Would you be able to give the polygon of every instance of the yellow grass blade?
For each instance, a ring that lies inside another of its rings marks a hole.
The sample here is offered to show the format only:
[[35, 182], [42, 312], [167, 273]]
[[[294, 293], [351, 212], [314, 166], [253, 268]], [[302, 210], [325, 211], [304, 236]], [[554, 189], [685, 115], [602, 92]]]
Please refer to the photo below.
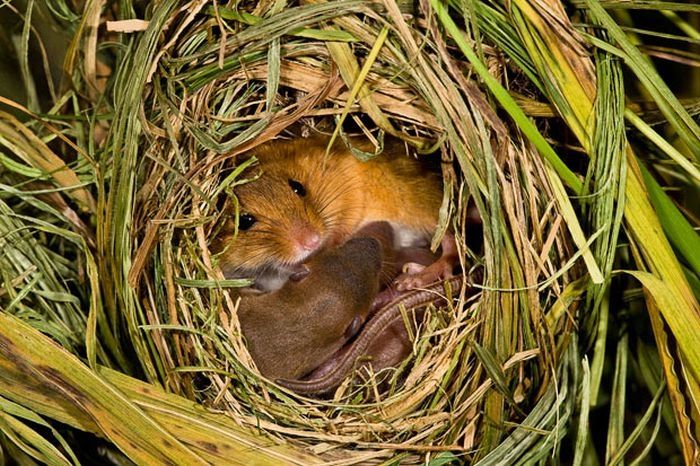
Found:
[[648, 303], [648, 310], [657, 347], [659, 356], [668, 388], [668, 393], [673, 409], [679, 434], [679, 438], [686, 464], [695, 464], [698, 457], [697, 433], [693, 436], [692, 429], [692, 420], [693, 414], [689, 412], [693, 408], [688, 406], [689, 403], [683, 393], [681, 377], [683, 372], [680, 367], [680, 359], [675, 349], [675, 345], [671, 347], [670, 342], [671, 336], [662, 318], [661, 313], [652, 298]]
[[367, 58], [352, 87], [348, 96], [342, 112], [336, 124], [336, 127], [328, 144], [328, 151], [331, 148], [341, 129], [343, 122], [347, 116], [358, 94], [364, 85], [365, 80], [381, 49], [386, 39], [388, 32], [388, 28], [386, 25], [380, 32]]
[[664, 152], [690, 175], [694, 179], [696, 183], [700, 184], [700, 170], [673, 146], [654, 130], [651, 126], [629, 109], [625, 110], [625, 118], [639, 131], [643, 134], [660, 149]]
[[271, 446], [268, 439], [257, 438], [254, 434], [239, 427], [228, 417], [209, 413], [194, 403], [174, 395], [168, 395], [159, 388], [104, 368], [97, 374], [75, 357], [20, 320], [8, 314], [0, 313], [0, 395], [28, 408], [41, 415], [108, 438], [132, 460], [138, 464], [175, 464], [179, 465], [200, 464], [312, 464], [315, 458], [294, 451], [284, 446]]
[[60, 187], [71, 188], [67, 193], [79, 204], [84, 211], [94, 211], [94, 200], [88, 191], [82, 187], [82, 183], [75, 173], [35, 134], [16, 118], [7, 112], [0, 111], [0, 144], [6, 146], [9, 150], [26, 163], [51, 175], [55, 181]]

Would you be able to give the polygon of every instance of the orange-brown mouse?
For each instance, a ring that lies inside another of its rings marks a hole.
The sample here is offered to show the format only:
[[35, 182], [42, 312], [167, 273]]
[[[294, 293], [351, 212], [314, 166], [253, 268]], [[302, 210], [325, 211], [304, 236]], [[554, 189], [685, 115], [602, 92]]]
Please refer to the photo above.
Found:
[[[271, 290], [279, 288], [300, 264], [323, 247], [341, 242], [364, 225], [376, 221], [388, 221], [394, 229], [396, 248], [427, 246], [436, 228], [442, 197], [442, 180], [438, 173], [425, 169], [421, 162], [407, 155], [404, 145], [396, 140], [388, 142], [382, 154], [365, 162], [358, 160], [342, 142], [335, 143], [327, 155], [328, 137], [315, 137], [263, 144], [251, 153], [260, 161], [250, 174], [260, 175], [257, 179], [235, 187], [234, 191], [240, 206], [238, 232], [235, 236], [235, 217], [228, 220], [214, 245], [215, 250], [222, 251], [220, 265], [227, 277], [255, 277], [258, 289]], [[396, 287], [403, 289], [419, 286], [449, 275], [457, 257], [453, 234], [448, 234], [443, 241], [443, 258], [426, 268], [417, 268], [418, 273], [401, 276]], [[367, 143], [352, 140], [353, 145], [367, 149]]]
[[298, 379], [311, 372], [335, 354], [359, 331], [368, 315], [373, 301], [378, 292], [383, 273], [382, 267], [391, 256], [393, 236], [390, 226], [386, 222], [372, 224], [364, 228], [344, 244], [336, 248], [325, 249], [304, 264], [305, 272], [293, 276], [278, 290], [264, 294], [242, 297], [238, 312], [242, 331], [247, 341], [249, 350], [261, 373], [271, 379]]

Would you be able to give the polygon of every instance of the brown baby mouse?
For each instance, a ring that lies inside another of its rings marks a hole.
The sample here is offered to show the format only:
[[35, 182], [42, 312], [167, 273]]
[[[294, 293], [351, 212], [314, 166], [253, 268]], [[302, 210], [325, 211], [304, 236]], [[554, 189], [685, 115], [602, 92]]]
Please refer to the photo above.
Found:
[[[326, 154], [329, 138], [317, 136], [263, 144], [248, 154], [257, 158], [258, 163], [248, 175], [258, 177], [234, 188], [239, 206], [238, 232], [235, 236], [235, 218], [228, 219], [214, 245], [216, 252], [221, 251], [220, 266], [227, 277], [250, 277], [256, 279], [256, 287], [264, 291], [277, 290], [304, 261], [323, 247], [339, 244], [363, 226], [374, 221], [388, 221], [394, 229], [394, 245], [398, 248], [427, 246], [437, 226], [442, 197], [442, 180], [438, 173], [426, 169], [420, 161], [407, 155], [404, 144], [399, 141], [389, 141], [381, 154], [365, 162], [355, 157], [342, 141], [336, 142]], [[400, 275], [395, 286], [400, 290], [418, 287], [449, 275], [458, 258], [453, 234], [446, 234], [442, 244], [442, 257], [427, 267], [412, 268], [412, 273]], [[368, 150], [369, 143], [353, 139], [353, 146]]]
[[364, 229], [340, 247], [325, 249], [305, 263], [306, 273], [295, 274], [278, 290], [268, 293], [242, 297], [238, 312], [241, 329], [248, 343], [249, 350], [261, 373], [271, 379], [298, 379], [311, 372], [330, 358], [348, 342], [361, 328], [379, 288], [385, 254], [390, 252], [392, 236], [390, 226], [384, 222]]
[[[302, 380], [278, 380], [278, 383], [301, 394], [321, 394], [331, 392], [349, 375], [356, 369], [365, 364], [371, 365], [375, 372], [398, 364], [410, 354], [414, 344], [406, 326], [408, 324], [413, 335], [416, 329], [413, 323], [418, 324], [423, 320], [425, 307], [430, 304], [438, 304], [444, 301], [446, 288], [452, 291], [451, 296], [456, 296], [465, 284], [465, 277], [458, 276], [450, 279], [443, 283], [436, 283], [419, 290], [415, 290], [405, 293], [370, 316], [356, 337]], [[475, 269], [466, 282], [467, 287], [464, 291], [466, 295], [473, 295], [478, 289], [471, 284], [480, 283], [483, 277], [483, 269]]]

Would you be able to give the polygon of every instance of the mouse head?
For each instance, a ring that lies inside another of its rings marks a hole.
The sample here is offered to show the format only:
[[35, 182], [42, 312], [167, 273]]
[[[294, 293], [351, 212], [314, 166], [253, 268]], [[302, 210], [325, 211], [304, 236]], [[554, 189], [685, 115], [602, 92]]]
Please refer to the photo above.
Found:
[[239, 320], [251, 354], [263, 375], [272, 378], [286, 378], [297, 379], [312, 371], [328, 359], [359, 331], [367, 316], [373, 300], [378, 291], [382, 257], [381, 243], [371, 237], [352, 238], [342, 246], [324, 251], [312, 258], [307, 264], [310, 273], [297, 281], [291, 280], [276, 292], [243, 299], [239, 308]]
[[334, 153], [325, 158], [325, 144], [317, 140], [296, 140], [264, 144], [252, 153], [258, 160], [258, 164], [252, 167], [247, 174], [254, 180], [237, 186], [233, 189], [239, 205], [238, 233], [234, 236], [235, 218], [228, 218], [217, 243], [224, 251], [221, 261], [222, 269], [227, 276], [250, 274], [256, 276], [273, 271], [290, 271], [336, 237], [353, 231], [351, 227], [344, 231], [346, 225], [353, 223], [353, 215], [357, 210], [354, 189], [355, 181], [344, 167], [346, 157], [337, 157]]

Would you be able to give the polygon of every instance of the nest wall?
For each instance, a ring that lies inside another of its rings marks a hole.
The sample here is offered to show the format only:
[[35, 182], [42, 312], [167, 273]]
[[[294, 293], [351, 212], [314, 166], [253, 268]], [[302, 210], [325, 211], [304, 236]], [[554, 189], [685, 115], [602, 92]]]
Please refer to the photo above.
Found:
[[[238, 422], [331, 459], [349, 462], [379, 460], [403, 449], [405, 462], [420, 462], [425, 455], [443, 449], [480, 457], [500, 443], [502, 453], [514, 452], [507, 424], [524, 422], [559, 432], [563, 423], [541, 414], [544, 407], [560, 406], [562, 394], [576, 379], [571, 367], [576, 304], [569, 292], [579, 272], [571, 264], [574, 249], [555, 200], [548, 168], [517, 128], [504, 121], [470, 74], [471, 68], [457, 51], [447, 45], [425, 3], [402, 13], [396, 5], [350, 1], [302, 4], [271, 15], [264, 5], [246, 11], [213, 7], [205, 2], [165, 2], [155, 6], [152, 22], [159, 24], [133, 43], [134, 58], [123, 62], [113, 89], [116, 113], [109, 139], [113, 147], [106, 203], [110, 226], [103, 239], [106, 262], [131, 257], [129, 268], [104, 266], [107, 303], [125, 317], [129, 336], [146, 378], [209, 407], [229, 413]], [[416, 338], [413, 357], [395, 371], [389, 390], [381, 392], [370, 382], [360, 385], [344, 384], [331, 400], [305, 399], [282, 390], [260, 377], [248, 354], [236, 318], [236, 281], [225, 280], [209, 247], [223, 219], [222, 201], [233, 202], [230, 186], [245, 181], [236, 169], [237, 155], [278, 136], [301, 137], [311, 132], [332, 132], [338, 124], [346, 130], [401, 138], [423, 157], [440, 157], [446, 187], [439, 232], [450, 226], [456, 231], [466, 266], [484, 265], [484, 286], [475, 297], [429, 313]], [[471, 197], [483, 218], [483, 252], [477, 255], [466, 247], [466, 205]], [[487, 43], [481, 49], [488, 64], [516, 84], [522, 74]], [[352, 86], [362, 65], [373, 62], [358, 92]], [[375, 57], [371, 51], [386, 27], [387, 37]], [[566, 420], [570, 406], [560, 409]]]

